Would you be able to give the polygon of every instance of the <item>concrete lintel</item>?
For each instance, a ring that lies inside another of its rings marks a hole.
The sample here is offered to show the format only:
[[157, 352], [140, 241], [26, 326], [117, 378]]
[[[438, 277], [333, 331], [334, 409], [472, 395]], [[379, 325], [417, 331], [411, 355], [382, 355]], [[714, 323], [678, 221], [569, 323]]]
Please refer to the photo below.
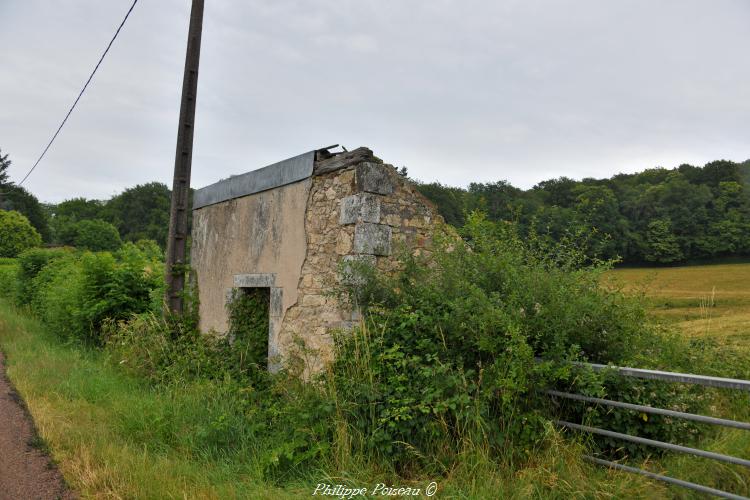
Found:
[[244, 274], [234, 275], [233, 280], [235, 287], [242, 288], [274, 287], [275, 285], [276, 273], [253, 273], [251, 274]]
[[311, 151], [259, 169], [225, 179], [195, 191], [193, 201], [193, 210], [210, 205], [279, 187], [306, 179], [312, 176], [316, 151]]

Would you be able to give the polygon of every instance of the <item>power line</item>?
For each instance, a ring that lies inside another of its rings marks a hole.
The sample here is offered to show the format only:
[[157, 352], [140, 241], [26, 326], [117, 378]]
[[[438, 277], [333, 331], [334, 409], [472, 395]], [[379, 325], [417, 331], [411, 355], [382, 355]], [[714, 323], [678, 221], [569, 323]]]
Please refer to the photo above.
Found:
[[55, 140], [65, 124], [92, 80], [99, 67], [116, 39], [128, 18], [139, 0], [134, 0], [126, 14], [100, 58], [77, 97], [54, 134], [35, 163], [23, 178], [16, 186], [21, 186], [24, 182], [32, 173], [41, 161]]

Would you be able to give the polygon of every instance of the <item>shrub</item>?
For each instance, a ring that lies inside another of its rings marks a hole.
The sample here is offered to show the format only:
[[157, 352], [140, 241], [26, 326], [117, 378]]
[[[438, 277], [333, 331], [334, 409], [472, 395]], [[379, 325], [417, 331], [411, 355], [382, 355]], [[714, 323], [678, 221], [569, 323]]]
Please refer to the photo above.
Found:
[[116, 253], [68, 252], [61, 257], [50, 259], [50, 253], [27, 255], [22, 259], [28, 269], [21, 281], [28, 282], [26, 294], [36, 313], [57, 333], [65, 338], [85, 341], [97, 345], [101, 343], [102, 325], [108, 320], [123, 320], [134, 314], [155, 310], [154, 292], [163, 290], [163, 267], [150, 243], [133, 244], [128, 242]]
[[17, 282], [17, 263], [16, 259], [4, 258], [0, 258], [0, 298], [9, 299], [15, 298]]
[[269, 289], [265, 288], [236, 289], [228, 306], [230, 328], [227, 336], [234, 343], [236, 348], [245, 352], [241, 362], [254, 366], [256, 370], [263, 371], [267, 369], [268, 357], [269, 304], [270, 300]]
[[[677, 355], [648, 320], [641, 304], [600, 286], [600, 275], [610, 264], [590, 261], [575, 245], [547, 243], [534, 237], [521, 239], [512, 224], [487, 222], [482, 215], [472, 214], [464, 230], [465, 244], [450, 238], [440, 241], [431, 259], [405, 257], [403, 270], [393, 278], [364, 273], [365, 281], [347, 290], [348, 299], [363, 308], [365, 323], [352, 335], [339, 335], [333, 370], [336, 392], [353, 429], [361, 436], [361, 447], [402, 467], [434, 457], [439, 461], [455, 460], [457, 451], [469, 445], [508, 459], [528, 454], [542, 440], [551, 411], [549, 400], [538, 389], [555, 387], [634, 400], [652, 394], [637, 388], [644, 383], [621, 382], [604, 384], [604, 376], [587, 372], [572, 372], [568, 360], [585, 359], [603, 363], [625, 364], [641, 358], [657, 366], [666, 354]], [[685, 392], [675, 387], [660, 394], [660, 403], [687, 403]], [[632, 422], [601, 415], [611, 429], [624, 431]], [[665, 421], [654, 433], [664, 438], [682, 429]], [[538, 364], [535, 357], [549, 361]], [[571, 416], [578, 411], [565, 408]]]
[[27, 249], [40, 246], [42, 242], [41, 236], [25, 216], [15, 211], [0, 210], [0, 257], [15, 257]]
[[69, 254], [72, 250], [61, 248], [53, 249], [31, 249], [26, 251], [19, 255], [18, 260], [17, 291], [16, 300], [19, 305], [25, 305], [31, 303], [36, 292], [33, 280], [48, 263], [52, 261], [63, 257]]

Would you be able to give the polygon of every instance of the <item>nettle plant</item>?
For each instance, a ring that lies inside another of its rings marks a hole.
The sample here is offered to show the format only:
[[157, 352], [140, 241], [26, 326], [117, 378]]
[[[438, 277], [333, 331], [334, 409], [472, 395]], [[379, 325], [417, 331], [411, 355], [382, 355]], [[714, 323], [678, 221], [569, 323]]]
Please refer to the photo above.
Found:
[[[604, 381], [604, 375], [573, 370], [567, 361], [582, 360], [622, 364], [650, 352], [655, 362], [661, 354], [659, 338], [638, 303], [600, 285], [601, 275], [612, 263], [591, 260], [572, 240], [553, 244], [546, 238], [520, 237], [514, 224], [489, 222], [482, 214], [470, 215], [459, 239], [449, 236], [436, 238], [435, 250], [429, 259], [404, 256], [402, 271], [390, 278], [362, 268], [345, 297], [362, 308], [364, 320], [357, 330], [337, 336], [337, 354], [332, 371], [337, 393], [353, 428], [359, 432], [361, 446], [402, 465], [435, 459], [444, 463], [465, 447], [484, 449], [505, 458], [528, 456], [549, 431], [552, 416], [583, 417], [578, 408], [554, 408], [540, 389], [556, 387], [592, 394], [641, 398], [646, 394], [627, 382]], [[615, 430], [631, 429], [639, 419], [611, 419], [602, 411], [595, 418]], [[659, 400], [685, 402], [683, 395], [662, 390]], [[664, 421], [651, 435], [674, 434], [671, 424]]]

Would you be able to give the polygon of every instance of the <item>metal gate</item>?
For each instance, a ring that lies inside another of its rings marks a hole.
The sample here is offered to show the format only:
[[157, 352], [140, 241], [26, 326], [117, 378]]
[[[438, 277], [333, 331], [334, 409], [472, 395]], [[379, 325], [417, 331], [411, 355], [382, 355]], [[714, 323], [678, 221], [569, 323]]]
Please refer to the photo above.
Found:
[[[586, 363], [575, 363], [581, 366], [589, 367], [595, 371], [611, 370], [622, 376], [658, 380], [676, 383], [682, 383], [750, 392], [750, 381], [690, 374]], [[688, 413], [612, 400], [591, 397], [548, 389], [545, 393], [555, 398], [561, 398], [589, 403], [694, 421], [706, 424], [736, 428], [750, 431], [750, 423]], [[558, 420], [556, 424], [562, 427], [578, 431], [591, 433], [640, 444], [721, 461], [750, 468], [750, 460], [746, 459], [660, 441], [654, 440], [594, 427]], [[650, 478], [677, 485], [704, 493], [730, 499], [750, 500], [745, 497], [687, 481], [658, 474], [645, 470], [590, 456], [583, 456], [587, 461], [612, 468], [646, 476]]]

